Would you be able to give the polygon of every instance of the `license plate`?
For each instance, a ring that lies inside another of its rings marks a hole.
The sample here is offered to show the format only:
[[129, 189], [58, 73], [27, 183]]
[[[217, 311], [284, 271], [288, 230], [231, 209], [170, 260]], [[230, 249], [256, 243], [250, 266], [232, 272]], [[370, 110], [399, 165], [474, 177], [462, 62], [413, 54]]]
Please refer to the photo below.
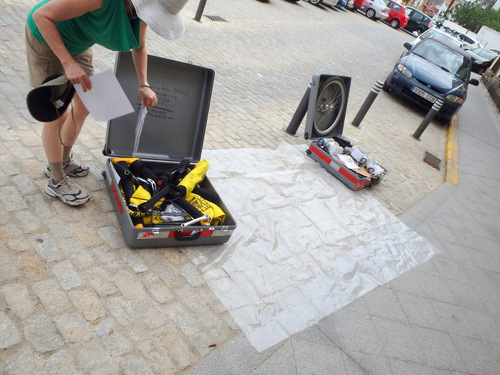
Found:
[[437, 98], [423, 90], [419, 88], [414, 86], [411, 91], [416, 94], [422, 97], [432, 103], [434, 103], [436, 102]]

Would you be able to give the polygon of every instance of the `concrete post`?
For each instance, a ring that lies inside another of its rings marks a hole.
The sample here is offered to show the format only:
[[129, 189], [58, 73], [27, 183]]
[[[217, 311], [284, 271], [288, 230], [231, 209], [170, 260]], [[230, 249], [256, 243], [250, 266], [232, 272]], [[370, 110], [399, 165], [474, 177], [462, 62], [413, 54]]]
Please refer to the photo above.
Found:
[[420, 141], [420, 137], [429, 124], [439, 111], [444, 103], [443, 101], [438, 99], [433, 105], [432, 107], [427, 114], [418, 128], [412, 136], [414, 138]]
[[194, 20], [200, 22], [202, 14], [203, 14], [204, 9], [207, 0], [200, 0], [196, 14]]
[[378, 95], [384, 84], [383, 82], [379, 81], [377, 81], [370, 92], [365, 101], [359, 110], [356, 116], [352, 122], [351, 124], [355, 126], [360, 127], [360, 124], [369, 109]]
[[285, 132], [291, 135], [295, 135], [303, 119], [307, 112], [310, 94], [311, 86], [309, 86], [306, 91], [289, 124], [288, 127], [284, 128]]

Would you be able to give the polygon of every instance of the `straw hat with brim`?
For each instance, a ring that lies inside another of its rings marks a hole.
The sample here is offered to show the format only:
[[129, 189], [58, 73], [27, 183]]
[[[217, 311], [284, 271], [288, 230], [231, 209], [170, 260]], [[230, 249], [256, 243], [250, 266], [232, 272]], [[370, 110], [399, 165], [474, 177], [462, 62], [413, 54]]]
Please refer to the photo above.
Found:
[[51, 122], [61, 117], [64, 113], [70, 104], [75, 92], [74, 86], [68, 81], [65, 75], [58, 74], [46, 78], [41, 86], [31, 90], [28, 94], [26, 99], [28, 109], [33, 118], [41, 122]]
[[167, 39], [176, 39], [183, 35], [185, 30], [183, 21], [181, 17], [180, 12], [187, 2], [189, 0], [131, 0], [139, 18], [148, 24], [154, 32]]

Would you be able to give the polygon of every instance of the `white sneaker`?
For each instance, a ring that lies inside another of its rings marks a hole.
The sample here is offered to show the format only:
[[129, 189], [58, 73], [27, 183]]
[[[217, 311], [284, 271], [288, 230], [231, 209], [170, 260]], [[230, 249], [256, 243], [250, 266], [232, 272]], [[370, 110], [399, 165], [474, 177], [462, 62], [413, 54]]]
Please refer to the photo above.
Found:
[[[73, 160], [72, 155], [70, 160], [71, 161], [63, 165], [63, 170], [65, 175], [73, 178], [86, 176], [89, 172], [89, 167], [85, 165], [80, 164], [77, 162]], [[44, 171], [44, 173], [48, 178], [52, 178], [52, 173], [50, 167], [47, 165]]]
[[55, 185], [54, 184], [51, 177], [46, 187], [45, 191], [49, 196], [58, 198], [66, 204], [73, 206], [82, 205], [89, 201], [90, 198], [88, 193], [70, 180], [66, 175], [63, 180], [59, 184]]

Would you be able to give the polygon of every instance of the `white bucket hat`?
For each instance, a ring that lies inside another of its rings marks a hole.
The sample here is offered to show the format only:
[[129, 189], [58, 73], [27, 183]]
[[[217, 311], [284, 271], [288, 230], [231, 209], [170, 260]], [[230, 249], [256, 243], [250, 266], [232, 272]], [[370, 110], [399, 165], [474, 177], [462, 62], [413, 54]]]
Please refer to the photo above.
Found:
[[189, 0], [132, 0], [134, 7], [139, 18], [148, 24], [154, 32], [165, 38], [173, 40], [183, 35], [185, 30], [180, 12], [187, 2]]

